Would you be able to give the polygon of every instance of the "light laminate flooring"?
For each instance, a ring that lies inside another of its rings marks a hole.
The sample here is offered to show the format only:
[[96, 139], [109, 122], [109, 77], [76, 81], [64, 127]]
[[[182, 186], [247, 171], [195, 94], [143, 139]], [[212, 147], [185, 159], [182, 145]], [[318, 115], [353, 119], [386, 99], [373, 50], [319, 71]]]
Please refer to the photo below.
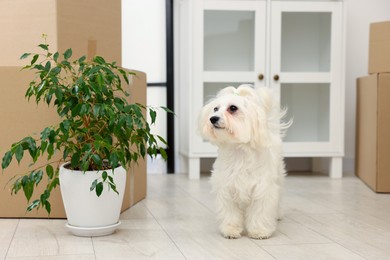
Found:
[[66, 220], [30, 219], [0, 219], [0, 259], [52, 259], [56, 260], [73, 259], [81, 260], [100, 259], [226, 259], [284, 259], [288, 260], [301, 259], [339, 259], [343, 260], [358, 259], [390, 259], [390, 194], [375, 194], [360, 180], [353, 176], [347, 176], [341, 179], [331, 179], [324, 175], [308, 174], [290, 174], [286, 179], [283, 201], [284, 217], [279, 223], [277, 231], [269, 240], [255, 240], [244, 237], [234, 240], [223, 239], [218, 232], [214, 214], [214, 200], [211, 194], [207, 175], [202, 175], [200, 180], [189, 180], [185, 174], [165, 175], [148, 175], [148, 197], [120, 215], [122, 224], [114, 235], [102, 237], [86, 238], [72, 236], [64, 227]]

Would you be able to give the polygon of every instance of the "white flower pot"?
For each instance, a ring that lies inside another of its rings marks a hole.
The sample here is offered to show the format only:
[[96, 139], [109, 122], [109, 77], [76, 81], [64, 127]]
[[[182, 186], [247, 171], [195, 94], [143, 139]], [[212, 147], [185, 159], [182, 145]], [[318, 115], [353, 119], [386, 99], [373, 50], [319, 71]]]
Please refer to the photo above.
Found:
[[60, 168], [59, 176], [61, 193], [68, 221], [66, 226], [74, 235], [81, 236], [97, 236], [108, 235], [114, 232], [117, 226], [120, 224], [119, 219], [125, 188], [126, 180], [126, 171], [123, 167], [119, 167], [113, 170], [107, 170], [108, 175], [113, 177], [119, 195], [109, 188], [108, 184], [104, 184], [104, 189], [100, 197], [97, 197], [95, 190], [90, 191], [91, 184], [97, 179], [101, 180], [101, 172], [95, 171], [76, 171], [65, 168], [63, 163]]

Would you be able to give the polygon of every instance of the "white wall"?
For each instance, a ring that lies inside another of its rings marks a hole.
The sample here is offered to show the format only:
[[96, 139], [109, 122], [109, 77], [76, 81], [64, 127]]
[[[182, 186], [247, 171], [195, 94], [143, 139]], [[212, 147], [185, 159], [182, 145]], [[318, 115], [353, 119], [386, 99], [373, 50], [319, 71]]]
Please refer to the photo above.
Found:
[[356, 117], [355, 113], [356, 109], [356, 78], [367, 75], [368, 73], [368, 54], [369, 32], [369, 23], [390, 20], [390, 0], [373, 0], [369, 1], [365, 0], [347, 0], [347, 33], [346, 56], [346, 107], [345, 148], [344, 171], [350, 172], [354, 171], [355, 145], [355, 127]]
[[122, 46], [123, 66], [126, 67], [143, 71], [147, 73], [147, 79], [148, 83], [162, 82], [166, 82], [166, 58], [165, 54], [166, 50], [165, 4], [165, 0], [122, 0]]
[[[166, 82], [166, 26], [165, 19], [166, 15], [165, 0], [122, 0], [122, 58], [124, 67], [145, 72], [147, 76], [147, 83], [162, 83]], [[153, 107], [166, 106], [166, 87], [149, 87], [147, 91], [147, 105]], [[161, 136], [166, 139], [167, 135], [167, 116], [164, 110], [159, 110], [157, 116], [156, 124], [152, 125], [152, 132]]]

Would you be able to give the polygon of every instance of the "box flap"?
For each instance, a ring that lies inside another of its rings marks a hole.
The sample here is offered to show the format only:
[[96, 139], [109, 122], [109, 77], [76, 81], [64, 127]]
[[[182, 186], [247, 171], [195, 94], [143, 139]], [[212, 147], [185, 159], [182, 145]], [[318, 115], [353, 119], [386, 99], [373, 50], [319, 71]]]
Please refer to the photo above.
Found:
[[370, 32], [369, 53], [369, 74], [373, 73], [390, 72], [390, 21], [386, 21], [388, 22], [372, 23], [370, 26]]

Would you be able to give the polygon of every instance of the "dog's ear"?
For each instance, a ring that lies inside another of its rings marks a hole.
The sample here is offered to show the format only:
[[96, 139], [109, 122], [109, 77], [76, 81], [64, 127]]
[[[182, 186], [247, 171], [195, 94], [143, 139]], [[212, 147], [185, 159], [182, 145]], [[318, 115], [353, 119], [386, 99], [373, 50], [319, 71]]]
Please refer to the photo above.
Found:
[[220, 90], [217, 94], [217, 98], [222, 96], [230, 94], [234, 94], [236, 92], [236, 88], [232, 86], [227, 86], [229, 87], [226, 87]]
[[254, 106], [253, 110], [256, 115], [254, 116], [252, 124], [253, 127], [252, 132], [253, 133], [251, 145], [255, 148], [262, 147], [269, 147], [277, 143], [281, 142], [280, 133], [280, 111], [279, 104], [274, 95], [271, 89], [265, 87], [261, 87], [254, 90], [258, 97], [254, 99], [253, 107]]
[[250, 145], [254, 148], [256, 149], [269, 147], [272, 145], [271, 138], [269, 132], [269, 126], [268, 124], [266, 111], [260, 106], [262, 105], [254, 104], [252, 101], [252, 106], [251, 110], [254, 115], [252, 115], [250, 120], [252, 120], [251, 124], [252, 128], [252, 137], [250, 141]]
[[210, 113], [212, 109], [213, 103], [212, 105], [212, 100], [202, 108], [200, 113], [199, 115], [198, 122], [197, 133], [204, 138], [208, 140], [212, 139], [213, 138], [212, 131], [212, 127], [210, 123], [209, 124], [209, 119]]
[[237, 88], [236, 93], [240, 96], [250, 98], [256, 99], [258, 96], [255, 89], [252, 89], [254, 88], [250, 86], [252, 85], [244, 84], [242, 85], [241, 85]]

